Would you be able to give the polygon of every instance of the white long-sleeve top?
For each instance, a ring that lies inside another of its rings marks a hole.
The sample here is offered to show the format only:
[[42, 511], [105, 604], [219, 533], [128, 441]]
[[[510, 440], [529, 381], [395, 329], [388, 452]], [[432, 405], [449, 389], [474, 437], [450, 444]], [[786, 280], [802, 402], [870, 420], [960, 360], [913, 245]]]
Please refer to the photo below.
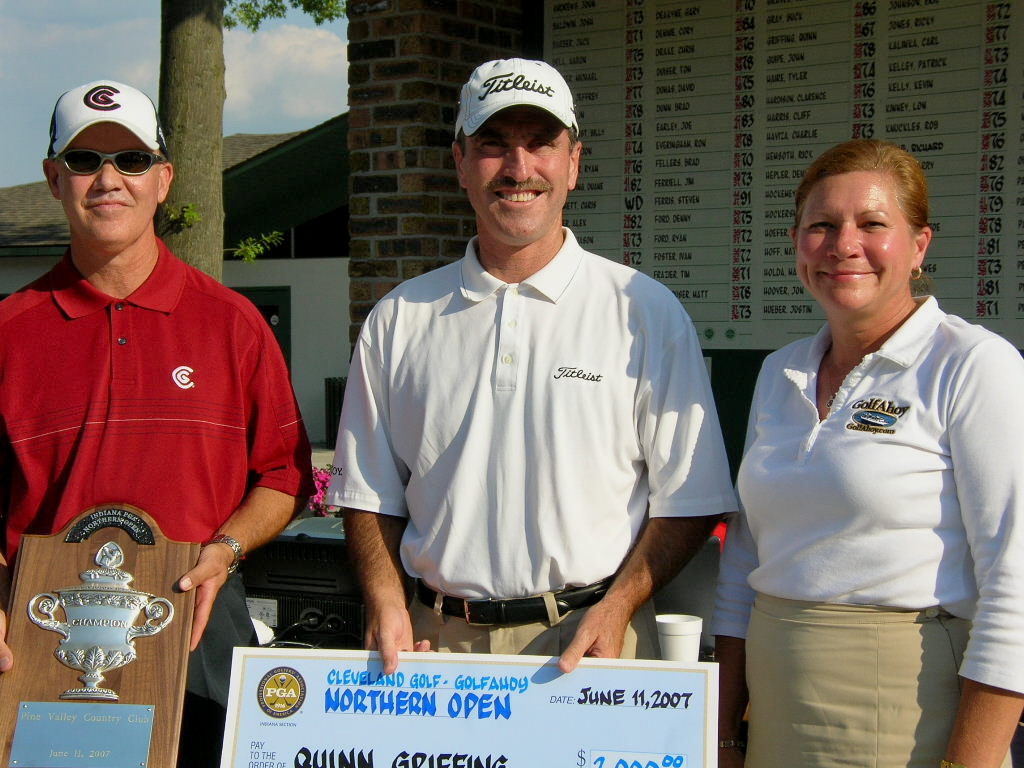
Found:
[[992, 332], [945, 313], [931, 297], [877, 351], [867, 356], [844, 380], [826, 420], [819, 421], [815, 403], [817, 370], [831, 340], [827, 325], [815, 336], [786, 346], [766, 359], [755, 387], [744, 458], [736, 481], [743, 509], [731, 523], [721, 567], [712, 632], [744, 638], [755, 592], [796, 600], [886, 606], [912, 610], [939, 606], [974, 623], [960, 674], [972, 680], [1020, 692], [1024, 690], [1024, 359], [1010, 344]]

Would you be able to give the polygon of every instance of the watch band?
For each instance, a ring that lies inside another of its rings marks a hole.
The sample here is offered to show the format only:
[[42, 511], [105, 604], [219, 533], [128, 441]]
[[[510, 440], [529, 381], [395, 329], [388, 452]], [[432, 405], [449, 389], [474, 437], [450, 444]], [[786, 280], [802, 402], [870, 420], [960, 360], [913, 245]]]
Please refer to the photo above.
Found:
[[240, 543], [234, 538], [226, 534], [218, 533], [202, 544], [203, 548], [211, 544], [220, 543], [228, 545], [232, 550], [234, 554], [234, 559], [228, 569], [229, 575], [236, 571], [243, 554], [243, 549]]

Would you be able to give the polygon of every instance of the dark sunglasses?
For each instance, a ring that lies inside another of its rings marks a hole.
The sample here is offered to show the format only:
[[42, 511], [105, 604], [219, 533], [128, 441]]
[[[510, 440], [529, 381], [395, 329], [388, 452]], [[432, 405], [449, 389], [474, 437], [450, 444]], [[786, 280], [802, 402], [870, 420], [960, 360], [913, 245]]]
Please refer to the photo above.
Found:
[[124, 175], [136, 176], [146, 174], [155, 163], [167, 162], [164, 157], [147, 151], [139, 150], [125, 150], [110, 154], [88, 149], [72, 149], [55, 156], [54, 159], [62, 162], [73, 174], [86, 175], [98, 172], [105, 161], [110, 160], [118, 172]]

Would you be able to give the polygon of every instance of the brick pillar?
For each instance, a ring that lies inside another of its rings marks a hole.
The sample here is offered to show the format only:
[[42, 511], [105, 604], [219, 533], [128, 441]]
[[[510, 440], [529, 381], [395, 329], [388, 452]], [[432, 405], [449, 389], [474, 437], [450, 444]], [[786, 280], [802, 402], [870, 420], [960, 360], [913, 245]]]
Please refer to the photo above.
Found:
[[372, 305], [400, 282], [461, 257], [474, 228], [472, 213], [463, 191], [459, 188], [450, 151], [458, 92], [474, 67], [485, 60], [522, 55], [522, 0], [349, 0], [349, 62], [350, 305], [352, 342]]

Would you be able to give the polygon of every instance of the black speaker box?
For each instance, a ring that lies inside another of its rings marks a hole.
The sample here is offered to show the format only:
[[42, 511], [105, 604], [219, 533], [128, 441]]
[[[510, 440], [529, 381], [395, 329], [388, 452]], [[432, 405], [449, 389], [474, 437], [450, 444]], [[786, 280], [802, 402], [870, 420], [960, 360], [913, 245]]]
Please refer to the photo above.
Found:
[[271, 647], [361, 648], [364, 627], [362, 602], [359, 587], [349, 561], [340, 518], [313, 517], [295, 520], [275, 540], [247, 555], [240, 567], [252, 615], [266, 622], [275, 633]]

